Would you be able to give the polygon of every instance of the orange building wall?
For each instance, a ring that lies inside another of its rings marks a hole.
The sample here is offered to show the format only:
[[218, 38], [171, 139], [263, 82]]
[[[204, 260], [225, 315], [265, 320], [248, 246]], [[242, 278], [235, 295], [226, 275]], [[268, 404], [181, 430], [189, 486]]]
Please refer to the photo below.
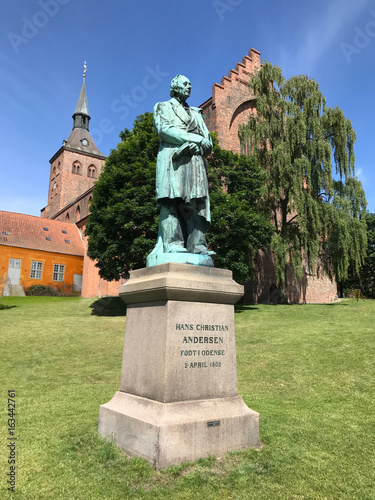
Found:
[[[10, 246], [4, 245], [0, 245], [0, 294], [2, 294], [4, 285], [6, 283], [9, 264], [9, 258], [21, 259], [21, 265], [20, 280], [22, 279], [24, 287], [28, 288], [33, 285], [46, 285], [58, 287], [73, 285], [74, 274], [83, 274], [83, 256], [78, 256], [47, 252]], [[43, 262], [42, 279], [30, 279], [31, 261]], [[53, 270], [54, 264], [65, 265], [64, 282], [53, 281]]]

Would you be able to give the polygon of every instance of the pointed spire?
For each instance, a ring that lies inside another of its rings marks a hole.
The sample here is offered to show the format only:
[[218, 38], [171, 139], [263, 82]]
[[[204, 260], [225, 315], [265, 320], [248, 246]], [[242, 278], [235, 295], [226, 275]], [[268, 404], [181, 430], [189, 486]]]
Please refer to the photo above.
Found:
[[75, 111], [73, 115], [73, 128], [67, 140], [63, 140], [63, 147], [72, 151], [87, 153], [102, 158], [106, 158], [98, 149], [94, 141], [89, 132], [89, 122], [91, 118], [89, 114], [86, 92], [85, 83], [86, 62], [85, 62], [83, 78], [83, 81], [79, 97]]
[[86, 91], [85, 84], [85, 79], [84, 77], [79, 97], [73, 118], [73, 128], [83, 128], [89, 131], [89, 123], [90, 117], [88, 107]]

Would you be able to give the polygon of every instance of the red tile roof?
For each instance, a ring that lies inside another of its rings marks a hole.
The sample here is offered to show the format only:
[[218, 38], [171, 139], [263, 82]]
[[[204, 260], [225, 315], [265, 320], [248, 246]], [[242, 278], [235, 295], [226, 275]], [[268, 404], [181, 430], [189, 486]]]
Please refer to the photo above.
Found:
[[80, 232], [77, 226], [73, 223], [57, 221], [24, 214], [10, 212], [0, 211], [0, 245], [5, 245], [44, 251], [57, 253], [84, 256], [84, 247]]

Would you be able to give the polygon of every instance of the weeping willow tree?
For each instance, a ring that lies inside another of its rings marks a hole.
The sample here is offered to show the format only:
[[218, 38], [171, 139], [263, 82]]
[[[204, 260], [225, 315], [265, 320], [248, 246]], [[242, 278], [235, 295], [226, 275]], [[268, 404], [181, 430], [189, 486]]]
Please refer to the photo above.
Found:
[[280, 284], [285, 284], [286, 266], [290, 262], [297, 278], [301, 278], [303, 261], [314, 267], [319, 275], [322, 271], [339, 281], [346, 280], [349, 265], [358, 272], [366, 253], [366, 226], [363, 215], [366, 209], [365, 195], [361, 183], [355, 176], [354, 144], [356, 139], [350, 120], [346, 119], [340, 107], [329, 108], [317, 82], [302, 75], [285, 80], [279, 67], [266, 62], [250, 82], [250, 89], [256, 96], [256, 116], [252, 116], [247, 124], [241, 127], [239, 133], [241, 142], [253, 151], [262, 169], [267, 173], [267, 193], [261, 202], [267, 210], [274, 227], [271, 248], [275, 256], [277, 275]]

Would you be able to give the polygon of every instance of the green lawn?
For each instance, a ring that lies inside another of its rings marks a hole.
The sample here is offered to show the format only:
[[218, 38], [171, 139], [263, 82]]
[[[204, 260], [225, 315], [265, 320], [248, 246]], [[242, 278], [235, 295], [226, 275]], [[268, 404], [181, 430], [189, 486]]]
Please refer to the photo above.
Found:
[[[120, 384], [124, 316], [100, 317], [91, 315], [91, 299], [27, 297], [2, 299], [3, 304], [16, 307], [0, 310], [1, 361], [0, 368], [2, 394], [0, 431], [2, 437], [0, 498], [47, 500], [64, 499], [223, 499], [375, 499], [375, 365], [375, 301], [357, 302], [346, 300], [333, 305], [239, 306], [236, 315], [239, 392], [249, 407], [261, 413], [261, 449], [230, 454], [219, 460], [211, 458], [157, 472], [143, 460], [131, 458], [97, 437], [98, 406], [110, 400]], [[7, 389], [16, 390], [17, 481], [15, 494], [7, 491], [8, 454], [7, 441]]]

